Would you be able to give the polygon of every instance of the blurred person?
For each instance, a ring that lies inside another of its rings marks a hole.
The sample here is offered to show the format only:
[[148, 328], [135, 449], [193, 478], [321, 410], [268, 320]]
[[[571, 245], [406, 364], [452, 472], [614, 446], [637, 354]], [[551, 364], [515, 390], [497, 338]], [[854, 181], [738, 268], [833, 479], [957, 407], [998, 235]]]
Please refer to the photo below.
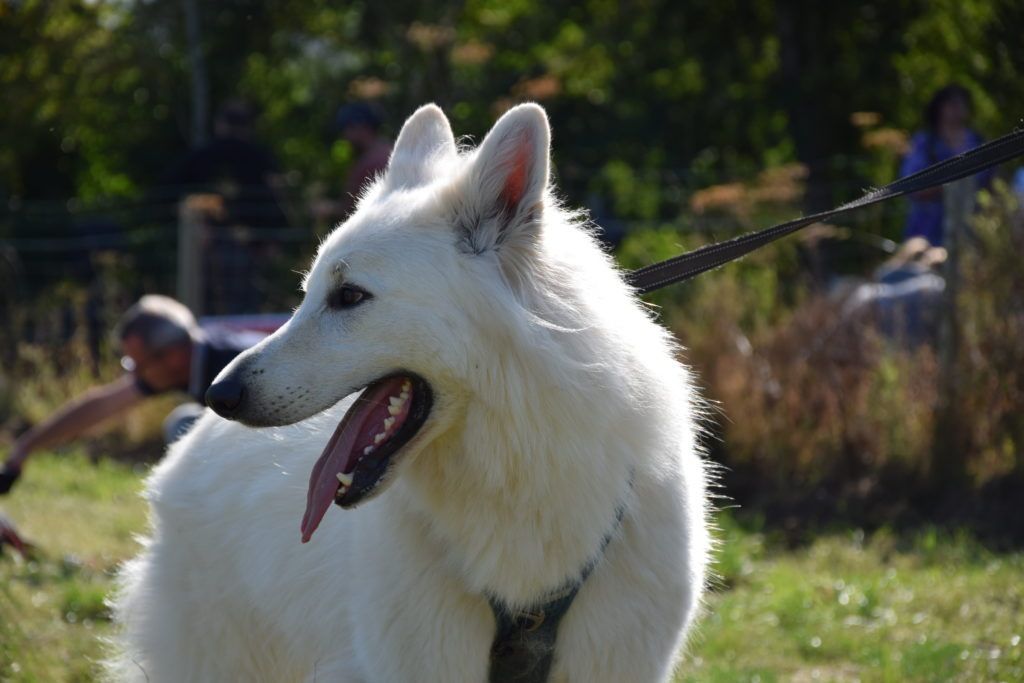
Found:
[[277, 190], [282, 184], [278, 162], [270, 150], [255, 140], [256, 113], [251, 106], [241, 100], [232, 100], [223, 104], [216, 114], [212, 140], [191, 151], [172, 168], [164, 179], [175, 201], [193, 193], [214, 193], [223, 197], [226, 204], [225, 222], [260, 228], [281, 228], [289, 224], [280, 204]]
[[183, 392], [190, 401], [174, 409], [164, 422], [164, 439], [169, 444], [184, 435], [202, 412], [205, 392], [222, 369], [244, 350], [255, 344], [266, 335], [202, 328], [189, 309], [174, 299], [158, 295], [146, 295], [135, 304], [122, 317], [115, 331], [124, 356], [120, 362], [127, 373], [115, 381], [93, 389], [70, 401], [16, 440], [0, 473], [0, 494], [8, 491], [18, 478], [26, 461], [33, 452], [58, 445], [80, 436], [96, 425], [124, 413], [148, 397], [169, 392]]
[[323, 200], [314, 205], [313, 210], [317, 218], [332, 223], [345, 219], [352, 210], [361, 191], [379, 174], [383, 173], [387, 168], [392, 148], [392, 141], [381, 133], [383, 118], [378, 108], [368, 102], [357, 102], [344, 105], [337, 111], [332, 128], [333, 135], [344, 140], [351, 145], [356, 154], [356, 159], [348, 171], [342, 189], [341, 199]]
[[[937, 91], [929, 102], [924, 113], [926, 128], [913, 135], [909, 150], [902, 162], [900, 173], [902, 177], [918, 172], [930, 165], [963, 153], [982, 144], [985, 140], [969, 126], [973, 111], [973, 98], [965, 88], [954, 83]], [[919, 192], [911, 196], [911, 206], [904, 235], [907, 239], [917, 236], [925, 238], [932, 245], [941, 246], [944, 240], [944, 214], [943, 189], [939, 187]], [[991, 171], [985, 171], [976, 176], [979, 186], [984, 186], [991, 177]]]
[[276, 240], [265, 232], [285, 228], [289, 225], [279, 193], [283, 183], [277, 161], [270, 150], [255, 140], [256, 113], [246, 102], [231, 100], [221, 106], [215, 118], [213, 138], [207, 143], [189, 152], [168, 175], [165, 181], [177, 206], [186, 196], [198, 194], [215, 194], [221, 203], [204, 212], [204, 243], [202, 271], [206, 274], [201, 306], [203, 311], [221, 314], [237, 314], [258, 309], [261, 303], [260, 287], [252, 284], [259, 281], [265, 265], [276, 254], [278, 247]]
[[889, 284], [893, 284], [930, 270], [931, 265], [944, 261], [945, 249], [934, 247], [924, 237], [912, 237], [901, 244], [892, 256], [876, 268], [872, 276], [874, 281]]
[[866, 314], [883, 335], [910, 348], [935, 341], [946, 282], [939, 270], [948, 255], [943, 247], [934, 247], [923, 237], [913, 237], [905, 242], [892, 257], [876, 269], [870, 282], [859, 285], [851, 294], [844, 305], [844, 317], [852, 320]]

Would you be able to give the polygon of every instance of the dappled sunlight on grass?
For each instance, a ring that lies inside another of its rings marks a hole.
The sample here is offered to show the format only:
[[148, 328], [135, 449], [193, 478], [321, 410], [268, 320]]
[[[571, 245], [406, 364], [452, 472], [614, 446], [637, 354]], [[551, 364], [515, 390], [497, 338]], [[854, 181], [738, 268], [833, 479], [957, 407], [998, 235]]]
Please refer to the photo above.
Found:
[[723, 519], [724, 541], [718, 564], [722, 587], [714, 591], [687, 664], [682, 669], [677, 681], [759, 681], [794, 680], [863, 681], [1020, 680], [1024, 675], [1024, 613], [1024, 555], [993, 554], [966, 536], [928, 530], [907, 538], [881, 531], [866, 537], [860, 530], [824, 535], [793, 551], [768, 540], [764, 532], [752, 531]]
[[6, 553], [0, 557], [0, 681], [88, 681], [97, 678], [96, 662], [104, 655], [100, 639], [110, 633], [111, 626], [105, 602], [117, 564], [137, 551], [134, 536], [145, 529], [145, 505], [139, 496], [141, 467], [135, 470], [125, 465], [103, 460], [94, 464], [78, 453], [65, 456], [41, 455], [31, 459], [23, 479], [10, 495], [0, 499], [0, 507], [15, 521], [24, 537], [36, 545], [36, 555], [27, 563]]
[[80, 454], [75, 453], [64, 456], [46, 455], [32, 458], [26, 465], [23, 479], [8, 497], [0, 499], [4, 510], [17, 522], [21, 532], [42, 547], [44, 553], [72, 554], [88, 564], [106, 565], [132, 552], [137, 547], [132, 535], [142, 531], [145, 505], [139, 496], [144, 466], [131, 467], [102, 459], [94, 464]]

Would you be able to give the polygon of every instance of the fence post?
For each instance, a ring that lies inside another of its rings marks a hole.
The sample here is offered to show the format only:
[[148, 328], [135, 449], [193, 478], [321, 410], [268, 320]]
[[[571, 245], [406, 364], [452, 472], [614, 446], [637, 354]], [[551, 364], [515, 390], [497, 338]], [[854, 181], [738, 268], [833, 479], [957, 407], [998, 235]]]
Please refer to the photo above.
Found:
[[931, 474], [934, 483], [940, 489], [950, 490], [964, 484], [967, 476], [966, 464], [968, 456], [969, 438], [959, 410], [958, 381], [959, 326], [957, 312], [957, 304], [960, 286], [960, 273], [959, 262], [970, 217], [973, 213], [977, 182], [972, 176], [944, 186], [943, 194], [944, 214], [943, 237], [947, 255], [944, 272], [945, 284], [938, 342], [939, 390], [933, 439]]
[[184, 304], [198, 317], [204, 314], [204, 295], [205, 289], [203, 244], [206, 212], [208, 211], [208, 201], [205, 195], [188, 195], [179, 203], [178, 214], [177, 288], [177, 297]]
[[207, 142], [208, 102], [209, 89], [206, 65], [203, 52], [200, 25], [199, 7], [196, 0], [183, 0], [191, 82], [192, 137], [191, 142], [194, 150]]

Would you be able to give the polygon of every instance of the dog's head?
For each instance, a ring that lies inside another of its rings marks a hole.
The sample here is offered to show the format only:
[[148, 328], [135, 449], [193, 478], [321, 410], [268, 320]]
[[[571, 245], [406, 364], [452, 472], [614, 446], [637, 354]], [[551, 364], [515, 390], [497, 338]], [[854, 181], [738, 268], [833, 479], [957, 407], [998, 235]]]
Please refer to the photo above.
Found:
[[243, 353], [219, 375], [206, 400], [219, 415], [253, 426], [285, 425], [309, 418], [359, 390], [363, 391], [340, 423], [312, 473], [302, 537], [308, 539], [333, 500], [348, 508], [380, 490], [399, 458], [413, 457], [424, 444], [447, 428], [472, 396], [470, 375], [487, 375], [486, 354], [501, 346], [502, 320], [516, 314], [508, 304], [523, 270], [517, 265], [536, 257], [549, 183], [549, 127], [542, 108], [529, 104], [516, 107], [501, 117], [476, 151], [459, 154], [448, 120], [436, 105], [422, 107], [407, 120], [397, 140], [387, 171], [363, 196], [355, 213], [324, 242], [304, 282], [305, 298], [288, 323], [257, 346]]

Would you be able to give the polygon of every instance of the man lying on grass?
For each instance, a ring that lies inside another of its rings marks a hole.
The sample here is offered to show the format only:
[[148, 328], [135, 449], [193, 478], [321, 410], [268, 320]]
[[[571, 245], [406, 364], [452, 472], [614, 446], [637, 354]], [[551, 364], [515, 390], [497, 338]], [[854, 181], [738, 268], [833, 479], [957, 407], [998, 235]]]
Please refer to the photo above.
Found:
[[174, 299], [158, 295], [147, 295], [132, 306], [123, 316], [115, 331], [124, 355], [121, 362], [127, 374], [112, 382], [93, 389], [65, 404], [52, 415], [16, 440], [0, 472], [0, 494], [8, 492], [20, 475], [25, 462], [32, 452], [58, 445], [79, 436], [97, 424], [123, 413], [150, 396], [173, 391], [184, 392], [190, 400], [172, 411], [164, 423], [164, 438], [168, 444], [181, 437], [201, 413], [205, 392], [219, 372], [241, 352], [258, 341], [264, 335], [202, 329], [188, 308]]

